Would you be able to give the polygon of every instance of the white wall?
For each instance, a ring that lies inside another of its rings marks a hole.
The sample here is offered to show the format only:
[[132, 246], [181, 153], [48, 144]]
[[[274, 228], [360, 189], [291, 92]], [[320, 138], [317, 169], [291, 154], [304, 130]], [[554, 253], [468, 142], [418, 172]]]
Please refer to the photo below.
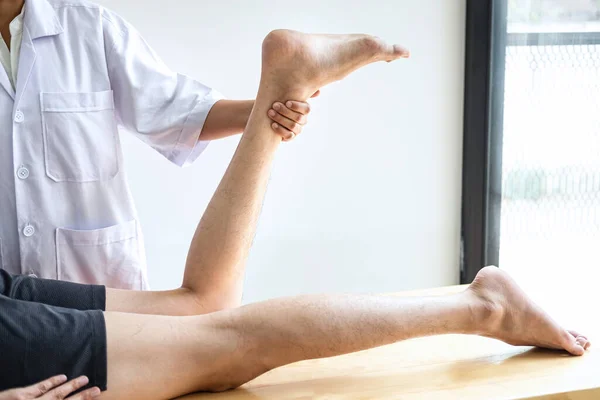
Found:
[[[170, 67], [200, 80], [234, 99], [254, 98], [259, 76], [261, 39], [273, 28], [284, 27], [312, 32], [368, 32], [410, 47], [413, 58], [392, 64], [373, 65], [324, 90], [322, 98], [315, 100], [309, 126], [297, 141], [283, 145], [277, 159], [247, 272], [245, 302], [283, 295], [327, 291], [385, 292], [452, 284], [458, 281], [465, 0], [305, 0], [301, 2], [226, 0], [217, 1], [101, 0], [102, 4], [118, 12], [136, 26]], [[193, 167], [182, 170], [174, 167], [136, 140], [124, 135], [126, 165], [146, 238], [150, 282], [154, 290], [175, 287], [180, 283], [187, 247], [197, 223], [237, 144], [237, 137], [213, 144]]]

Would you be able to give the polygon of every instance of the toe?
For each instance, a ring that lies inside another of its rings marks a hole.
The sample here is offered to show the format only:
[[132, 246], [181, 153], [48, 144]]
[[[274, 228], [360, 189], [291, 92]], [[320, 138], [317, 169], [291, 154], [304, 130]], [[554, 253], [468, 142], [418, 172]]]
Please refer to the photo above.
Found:
[[587, 337], [578, 332], [573, 330], [569, 330], [568, 332], [574, 337], [576, 338], [578, 337], [582, 337], [586, 339], [587, 341]]
[[574, 330], [570, 330], [568, 331], [570, 335], [575, 338], [576, 342], [580, 344], [584, 349], [584, 350], [588, 350], [591, 346], [591, 343], [587, 337]]
[[393, 48], [393, 54], [400, 57], [406, 58], [410, 57], [410, 53], [409, 50], [399, 45], [394, 45]]
[[566, 332], [563, 336], [562, 342], [561, 344], [564, 349], [573, 355], [580, 356], [585, 353], [584, 345], [586, 344], [581, 342], [584, 340], [582, 339], [577, 340], [570, 332]]
[[589, 342], [587, 339], [587, 338], [582, 337], [578, 337], [577, 339], [576, 337], [576, 341], [584, 350], [588, 348]]

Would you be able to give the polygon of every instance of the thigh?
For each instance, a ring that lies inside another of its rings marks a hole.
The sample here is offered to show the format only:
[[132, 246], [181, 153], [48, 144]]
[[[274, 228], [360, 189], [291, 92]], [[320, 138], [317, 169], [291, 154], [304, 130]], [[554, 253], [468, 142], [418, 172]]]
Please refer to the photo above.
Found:
[[99, 397], [103, 400], [143, 400], [176, 398], [182, 395], [199, 391], [219, 391], [235, 387], [258, 375], [255, 370], [260, 361], [248, 350], [253, 347], [250, 340], [240, 335], [241, 327], [233, 322], [230, 311], [223, 311], [214, 314], [190, 317], [177, 317], [129, 314], [109, 312], [105, 313], [108, 349], [108, 390]]
[[88, 387], [95, 386], [105, 389], [107, 376], [106, 349], [106, 334], [103, 313], [99, 311], [81, 311], [14, 299], [0, 295], [0, 380], [0, 391], [12, 388], [27, 386], [55, 375], [64, 374], [71, 378], [82, 375], [88, 376], [90, 380]]

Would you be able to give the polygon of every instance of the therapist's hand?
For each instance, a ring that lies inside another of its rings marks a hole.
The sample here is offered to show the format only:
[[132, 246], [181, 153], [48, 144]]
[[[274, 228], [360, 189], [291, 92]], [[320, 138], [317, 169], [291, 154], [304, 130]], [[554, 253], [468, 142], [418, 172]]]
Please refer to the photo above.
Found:
[[[307, 116], [310, 112], [310, 106], [307, 102], [291, 101], [291, 100], [284, 103], [278, 102], [274, 103], [268, 113], [269, 118], [273, 121], [272, 129], [283, 138], [284, 141], [289, 141], [295, 138], [302, 130], [307, 121]], [[312, 97], [318, 96], [320, 92], [318, 91]]]
[[[62, 400], [66, 398], [72, 393], [87, 385], [89, 381], [87, 377], [83, 376], [67, 382], [67, 377], [63, 375], [56, 376], [28, 387], [9, 390], [0, 392], [0, 400], [28, 400], [32, 399], [51, 400]], [[98, 387], [93, 387], [68, 398], [71, 400], [87, 400], [97, 398], [101, 393]]]

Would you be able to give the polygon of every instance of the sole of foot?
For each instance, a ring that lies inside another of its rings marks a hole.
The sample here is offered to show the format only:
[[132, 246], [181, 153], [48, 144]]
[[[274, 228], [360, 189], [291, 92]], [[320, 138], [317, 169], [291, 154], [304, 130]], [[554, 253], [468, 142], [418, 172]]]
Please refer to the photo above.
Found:
[[341, 35], [310, 34], [289, 30], [277, 30], [269, 33], [263, 42], [263, 80], [267, 79], [273, 84], [286, 88], [297, 88], [306, 93], [305, 98], [296, 100], [306, 100], [319, 89], [330, 83], [341, 80], [354, 71], [369, 64], [381, 61], [390, 62], [402, 58], [409, 58], [409, 51], [399, 45], [392, 45], [374, 36], [361, 34]]

